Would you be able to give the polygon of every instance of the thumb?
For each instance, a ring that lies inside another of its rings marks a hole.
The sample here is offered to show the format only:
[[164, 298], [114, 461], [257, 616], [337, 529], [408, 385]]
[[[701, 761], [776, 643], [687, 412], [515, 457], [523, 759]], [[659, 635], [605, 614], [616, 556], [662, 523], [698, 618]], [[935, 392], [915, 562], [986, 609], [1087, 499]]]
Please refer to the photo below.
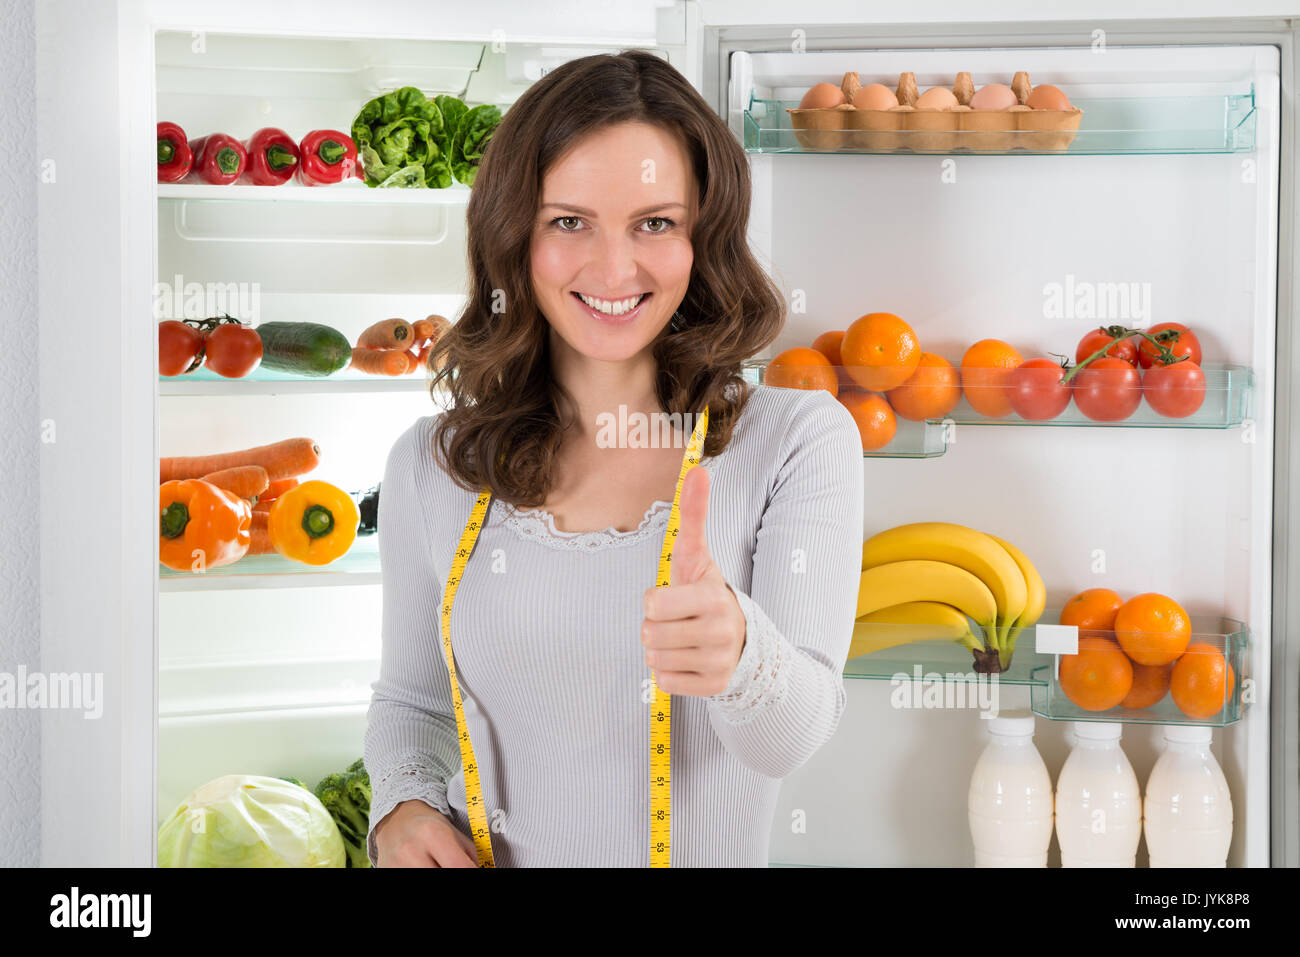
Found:
[[693, 583], [704, 577], [712, 564], [707, 544], [706, 525], [708, 510], [710, 477], [704, 468], [695, 466], [688, 471], [682, 485], [679, 502], [679, 527], [672, 547], [670, 570], [670, 585], [681, 585]]

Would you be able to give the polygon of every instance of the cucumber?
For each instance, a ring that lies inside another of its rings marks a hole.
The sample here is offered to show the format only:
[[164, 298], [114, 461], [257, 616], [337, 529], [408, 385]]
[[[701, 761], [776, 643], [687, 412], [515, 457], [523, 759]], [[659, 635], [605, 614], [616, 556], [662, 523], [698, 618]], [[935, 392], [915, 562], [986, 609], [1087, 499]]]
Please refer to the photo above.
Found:
[[254, 328], [262, 339], [263, 352], [261, 366], [272, 370], [312, 377], [322, 377], [331, 375], [347, 366], [352, 359], [352, 346], [344, 334], [329, 326], [307, 322], [264, 322]]

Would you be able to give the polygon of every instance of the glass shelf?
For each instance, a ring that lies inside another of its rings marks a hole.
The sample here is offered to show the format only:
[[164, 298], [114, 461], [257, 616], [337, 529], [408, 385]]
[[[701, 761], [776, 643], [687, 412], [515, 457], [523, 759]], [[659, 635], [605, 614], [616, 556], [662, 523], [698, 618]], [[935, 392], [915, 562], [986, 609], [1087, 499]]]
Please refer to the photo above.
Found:
[[[964, 396], [946, 416], [927, 419], [924, 423], [912, 422], [897, 416], [897, 432], [890, 443], [875, 451], [864, 452], [864, 456], [928, 457], [944, 454], [951, 425], [1179, 428], [1222, 429], [1237, 427], [1250, 417], [1254, 375], [1249, 368], [1232, 365], [1210, 364], [1202, 367], [1205, 379], [1205, 396], [1196, 412], [1183, 417], [1165, 416], [1153, 409], [1144, 397], [1139, 396], [1135, 410], [1125, 418], [1114, 420], [1095, 420], [1083, 414], [1072, 397], [1065, 410], [1055, 417], [1047, 420], [1026, 420], [1012, 411], [1003, 416], [986, 415], [976, 411]], [[746, 362], [743, 372], [746, 379], [756, 383], [764, 382], [768, 360]], [[889, 400], [889, 392], [882, 394]]]
[[161, 201], [203, 201], [277, 203], [283, 202], [321, 204], [374, 205], [465, 206], [472, 190], [458, 183], [443, 189], [421, 188], [388, 188], [370, 187], [358, 180], [316, 187], [289, 183], [277, 186], [264, 186], [236, 183], [223, 186], [199, 183], [157, 183], [157, 198]]
[[[1078, 99], [1072, 104], [1080, 112], [1077, 131], [1028, 129], [1029, 119], [1009, 120], [1006, 130], [959, 129], [970, 112], [957, 112], [948, 117], [936, 117], [937, 111], [838, 111], [840, 115], [861, 114], [838, 122], [815, 117], [805, 122], [827, 123], [828, 128], [795, 130], [789, 109], [796, 109], [799, 101], [754, 99], [744, 114], [743, 148], [753, 153], [803, 153], [1015, 155], [1091, 155], [1231, 153], [1255, 150], [1256, 111], [1253, 88], [1248, 94], [1174, 97], [1129, 97]], [[937, 121], [950, 123], [951, 129], [908, 129], [903, 126]], [[1025, 117], [1039, 111], [1009, 113], [1007, 117]], [[876, 80], [863, 75], [863, 85]]]
[[[1104, 711], [1088, 711], [1073, 703], [1063, 692], [1057, 678], [1057, 662], [1054, 655], [1035, 667], [1031, 693], [1032, 709], [1036, 714], [1055, 720], [1115, 722], [1168, 725], [1172, 724], [1223, 727], [1237, 722], [1243, 714], [1242, 686], [1246, 671], [1249, 631], [1243, 623], [1233, 619], [1192, 616], [1189, 646], [1203, 644], [1214, 648], [1216, 654], [1226, 654], [1234, 678], [1223, 706], [1214, 714], [1201, 718], [1190, 717], [1179, 708], [1170, 691], [1152, 705], [1138, 709], [1114, 707]], [[1114, 632], [1092, 632], [1088, 634], [1114, 638]], [[1210, 652], [1188, 652], [1179, 661], [1191, 654], [1204, 654], [1209, 658]]]
[[[997, 675], [997, 684], [1028, 686], [1034, 713], [1051, 720], [1194, 725], [1221, 727], [1237, 722], [1243, 714], [1242, 685], [1246, 673], [1249, 632], [1242, 622], [1227, 618], [1192, 615], [1190, 644], [1204, 643], [1226, 654], [1234, 672], [1234, 681], [1227, 701], [1219, 712], [1203, 718], [1192, 718], [1180, 710], [1169, 692], [1152, 705], [1138, 709], [1114, 707], [1105, 711], [1088, 711], [1071, 702], [1061, 689], [1057, 677], [1059, 656], [1037, 651], [1038, 629], [1032, 626], [1019, 634], [1008, 670]], [[972, 652], [956, 641], [944, 639], [922, 639], [849, 658], [843, 673], [845, 678], [907, 682], [919, 680], [949, 685], [966, 684], [965, 707], [975, 707], [975, 678]], [[1060, 609], [1047, 609], [1038, 623], [1048, 625], [1060, 620]], [[878, 639], [882, 628], [916, 631], [917, 625], [873, 625]], [[1114, 638], [1114, 632], [1091, 632], [1087, 634]], [[855, 628], [855, 639], [863, 635]]]
[[[924, 458], [942, 455], [946, 450], [946, 430], [943, 423], [911, 421], [898, 417], [896, 433], [889, 443], [876, 450], [864, 450], [863, 457]], [[748, 383], [763, 384], [768, 360], [751, 360], [742, 364], [742, 376]]]
[[166, 592], [261, 588], [309, 587], [380, 584], [382, 580], [377, 534], [358, 535], [347, 553], [327, 565], [315, 566], [292, 560], [277, 554], [249, 555], [232, 564], [210, 569], [204, 573], [181, 572], [159, 565], [159, 589]]
[[961, 425], [995, 425], [1175, 428], [1225, 429], [1241, 425], [1250, 414], [1250, 397], [1254, 382], [1253, 372], [1245, 367], [1225, 365], [1210, 365], [1202, 367], [1205, 378], [1205, 396], [1200, 408], [1190, 415], [1179, 418], [1162, 415], [1154, 410], [1145, 398], [1141, 398], [1136, 410], [1126, 418], [1113, 421], [1092, 420], [1081, 412], [1073, 399], [1064, 411], [1053, 419], [1039, 421], [1027, 420], [1013, 412], [1001, 417], [988, 416], [975, 411], [965, 398], [943, 419], [931, 420], [935, 422], [946, 421]]
[[400, 376], [371, 375], [346, 368], [329, 376], [313, 377], [268, 369], [260, 366], [246, 376], [237, 378], [223, 377], [204, 367], [182, 376], [159, 376], [159, 395], [225, 395], [384, 392], [419, 392], [428, 390], [429, 375], [423, 370]]

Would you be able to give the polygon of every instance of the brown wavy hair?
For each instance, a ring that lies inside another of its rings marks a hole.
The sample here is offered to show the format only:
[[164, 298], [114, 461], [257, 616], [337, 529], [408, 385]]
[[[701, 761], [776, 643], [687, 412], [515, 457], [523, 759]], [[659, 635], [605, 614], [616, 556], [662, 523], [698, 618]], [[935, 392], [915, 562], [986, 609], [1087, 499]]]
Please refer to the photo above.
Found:
[[[560, 397], [567, 394], [551, 374], [549, 324], [534, 299], [529, 268], [531, 239], [546, 171], [583, 136], [622, 122], [645, 122], [677, 135], [690, 158], [699, 192], [698, 213], [691, 231], [693, 264], [684, 300], [651, 348], [657, 364], [656, 392], [663, 409], [670, 414], [710, 411], [703, 457], [715, 456], [725, 449], [752, 391], [740, 374], [741, 363], [776, 339], [786, 319], [783, 295], [754, 258], [746, 242], [751, 186], [747, 156], [725, 123], [677, 70], [651, 52], [627, 50], [579, 58], [561, 65], [528, 88], [506, 113], [486, 148], [467, 207], [469, 297], [461, 314], [430, 351], [431, 394], [443, 386], [451, 398], [435, 429], [434, 454], [455, 484], [476, 492], [487, 486], [500, 499], [522, 508], [542, 506], [552, 486], [555, 456], [570, 422], [562, 421]], [[493, 311], [503, 295], [506, 311]]]

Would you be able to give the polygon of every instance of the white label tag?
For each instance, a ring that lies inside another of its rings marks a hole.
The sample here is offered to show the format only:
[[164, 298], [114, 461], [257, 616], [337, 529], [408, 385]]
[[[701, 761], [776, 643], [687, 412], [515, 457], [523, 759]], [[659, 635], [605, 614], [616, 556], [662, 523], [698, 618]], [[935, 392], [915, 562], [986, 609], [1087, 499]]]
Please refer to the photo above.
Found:
[[1078, 627], [1073, 625], [1068, 626], [1044, 624], [1035, 624], [1035, 651], [1040, 654], [1068, 654], [1072, 655], [1078, 653]]

